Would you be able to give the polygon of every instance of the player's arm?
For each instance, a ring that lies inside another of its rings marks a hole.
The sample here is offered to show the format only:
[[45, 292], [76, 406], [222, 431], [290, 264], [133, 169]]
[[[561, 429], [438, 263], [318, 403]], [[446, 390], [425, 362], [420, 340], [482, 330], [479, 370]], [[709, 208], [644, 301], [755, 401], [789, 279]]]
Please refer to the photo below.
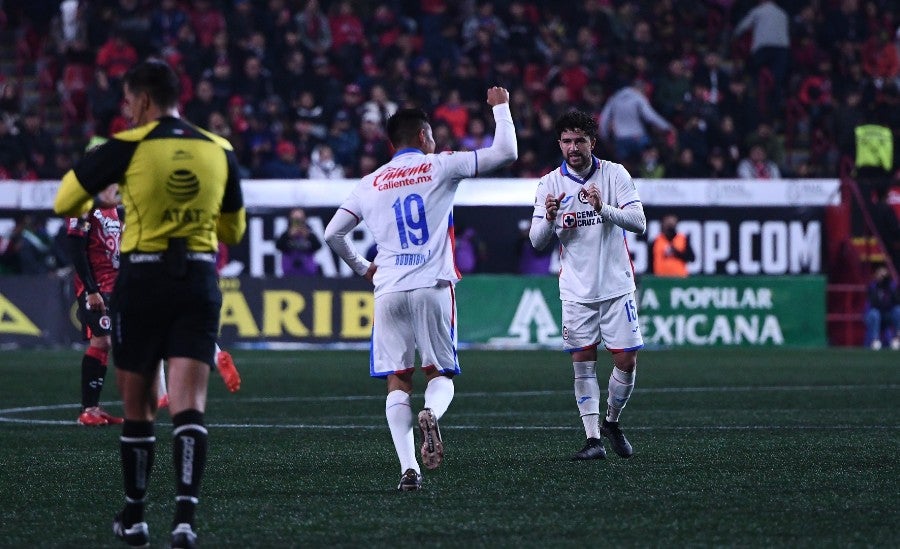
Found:
[[93, 271], [89, 261], [87, 251], [89, 241], [88, 234], [81, 228], [88, 222], [82, 218], [72, 218], [68, 220], [69, 228], [67, 232], [67, 242], [73, 266], [77, 274], [84, 286], [87, 294], [92, 294], [99, 293], [99, 287], [93, 275]]
[[547, 192], [542, 181], [538, 186], [535, 199], [535, 207], [529, 232], [529, 236], [532, 246], [538, 250], [544, 249], [551, 241], [554, 233], [554, 225], [561, 200], [564, 198], [564, 193], [556, 196]]
[[239, 243], [246, 229], [246, 212], [244, 206], [238, 168], [237, 159], [233, 151], [225, 150], [228, 166], [228, 175], [217, 227], [217, 236], [219, 240], [227, 244], [232, 245]]
[[622, 166], [619, 164], [615, 176], [616, 202], [621, 205], [617, 207], [604, 202], [597, 189], [593, 186], [587, 190], [589, 199], [604, 221], [608, 221], [630, 232], [642, 234], [646, 231], [646, 217], [642, 205], [632, 178]]
[[626, 204], [620, 208], [615, 207], [605, 202], [600, 210], [600, 214], [604, 221], [609, 221], [622, 228], [630, 232], [642, 234], [646, 231], [646, 217], [640, 200]]
[[54, 210], [57, 214], [76, 218], [89, 211], [93, 204], [93, 196], [110, 185], [124, 180], [124, 176], [137, 146], [137, 142], [112, 139], [88, 152], [77, 165], [63, 176], [54, 204]]
[[355, 272], [362, 276], [366, 276], [372, 264], [358, 253], [350, 240], [349, 235], [361, 220], [350, 211], [342, 207], [338, 210], [325, 228], [324, 236], [327, 244]]
[[493, 87], [487, 90], [487, 102], [491, 105], [495, 122], [495, 128], [493, 141], [490, 147], [475, 151], [476, 159], [476, 176], [480, 173], [489, 172], [504, 166], [516, 160], [518, 155], [515, 128], [509, 107], [509, 94], [507, 90], [501, 87]]

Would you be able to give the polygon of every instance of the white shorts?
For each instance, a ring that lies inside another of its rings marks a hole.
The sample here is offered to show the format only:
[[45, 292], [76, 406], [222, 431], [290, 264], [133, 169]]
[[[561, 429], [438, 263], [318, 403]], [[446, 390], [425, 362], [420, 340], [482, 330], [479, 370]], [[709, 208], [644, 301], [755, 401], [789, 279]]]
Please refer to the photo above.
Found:
[[632, 351], [644, 346], [637, 314], [634, 293], [629, 293], [619, 297], [599, 302], [583, 303], [568, 301], [562, 301], [562, 331], [565, 351], [572, 352], [590, 348], [601, 343], [611, 352]]
[[448, 282], [441, 282], [433, 287], [384, 294], [375, 298], [370, 373], [371, 377], [385, 377], [391, 374], [400, 374], [411, 371], [414, 367], [416, 349], [419, 353], [422, 367], [426, 370], [435, 369], [443, 373], [460, 374], [457, 353], [456, 307], [454, 287]]

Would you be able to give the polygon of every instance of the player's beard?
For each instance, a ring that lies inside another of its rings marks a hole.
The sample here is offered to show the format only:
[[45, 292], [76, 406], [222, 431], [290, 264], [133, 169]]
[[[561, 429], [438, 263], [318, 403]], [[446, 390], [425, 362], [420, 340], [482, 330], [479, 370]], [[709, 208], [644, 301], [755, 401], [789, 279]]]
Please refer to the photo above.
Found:
[[577, 172], [582, 172], [586, 170], [589, 166], [588, 157], [580, 153], [572, 153], [567, 156], [566, 160], [570, 167], [571, 167]]

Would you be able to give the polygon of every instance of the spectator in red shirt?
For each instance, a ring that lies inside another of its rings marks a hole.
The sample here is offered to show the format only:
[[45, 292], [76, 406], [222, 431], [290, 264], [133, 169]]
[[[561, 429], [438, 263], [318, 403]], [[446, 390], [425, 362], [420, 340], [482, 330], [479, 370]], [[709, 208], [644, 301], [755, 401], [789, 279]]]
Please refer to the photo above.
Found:
[[201, 47], [206, 48], [212, 45], [214, 38], [218, 33], [226, 30], [226, 21], [224, 16], [221, 11], [213, 6], [211, 0], [196, 0], [193, 2], [194, 8], [190, 14], [190, 21], [196, 35], [198, 41]]
[[136, 51], [127, 41], [121, 31], [117, 30], [111, 31], [108, 39], [99, 50], [97, 56], [96, 65], [103, 70], [111, 79], [118, 80], [138, 61], [138, 56]]
[[336, 9], [329, 18], [329, 22], [332, 39], [332, 49], [347, 74], [352, 76], [359, 72], [361, 64], [361, 56], [365, 42], [365, 31], [362, 22], [354, 10], [353, 3], [347, 0], [343, 0], [337, 4]]
[[575, 48], [567, 48], [563, 54], [561, 64], [558, 68], [554, 67], [548, 76], [549, 85], [552, 87], [557, 84], [561, 84], [567, 88], [569, 101], [576, 104], [582, 101], [584, 89], [590, 81], [590, 75], [588, 69], [582, 64], [579, 50]]
[[459, 90], [452, 88], [447, 91], [444, 101], [434, 110], [433, 117], [435, 121], [445, 121], [451, 130], [454, 137], [458, 140], [462, 138], [466, 135], [466, 130], [469, 120], [469, 111], [461, 102]]
[[900, 57], [894, 45], [890, 40], [888, 32], [883, 30], [866, 40], [861, 49], [863, 68], [866, 73], [872, 77], [877, 87], [881, 87], [884, 82], [895, 80], [900, 76]]

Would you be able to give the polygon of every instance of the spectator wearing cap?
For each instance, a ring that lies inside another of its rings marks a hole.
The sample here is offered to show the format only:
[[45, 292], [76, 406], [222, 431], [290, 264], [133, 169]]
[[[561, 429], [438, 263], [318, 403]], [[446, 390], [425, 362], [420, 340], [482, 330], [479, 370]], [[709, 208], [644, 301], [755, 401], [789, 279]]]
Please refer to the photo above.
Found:
[[257, 171], [256, 177], [264, 179], [299, 179], [304, 176], [297, 159], [297, 149], [290, 141], [282, 140], [277, 143], [275, 150], [275, 155], [261, 165]]

